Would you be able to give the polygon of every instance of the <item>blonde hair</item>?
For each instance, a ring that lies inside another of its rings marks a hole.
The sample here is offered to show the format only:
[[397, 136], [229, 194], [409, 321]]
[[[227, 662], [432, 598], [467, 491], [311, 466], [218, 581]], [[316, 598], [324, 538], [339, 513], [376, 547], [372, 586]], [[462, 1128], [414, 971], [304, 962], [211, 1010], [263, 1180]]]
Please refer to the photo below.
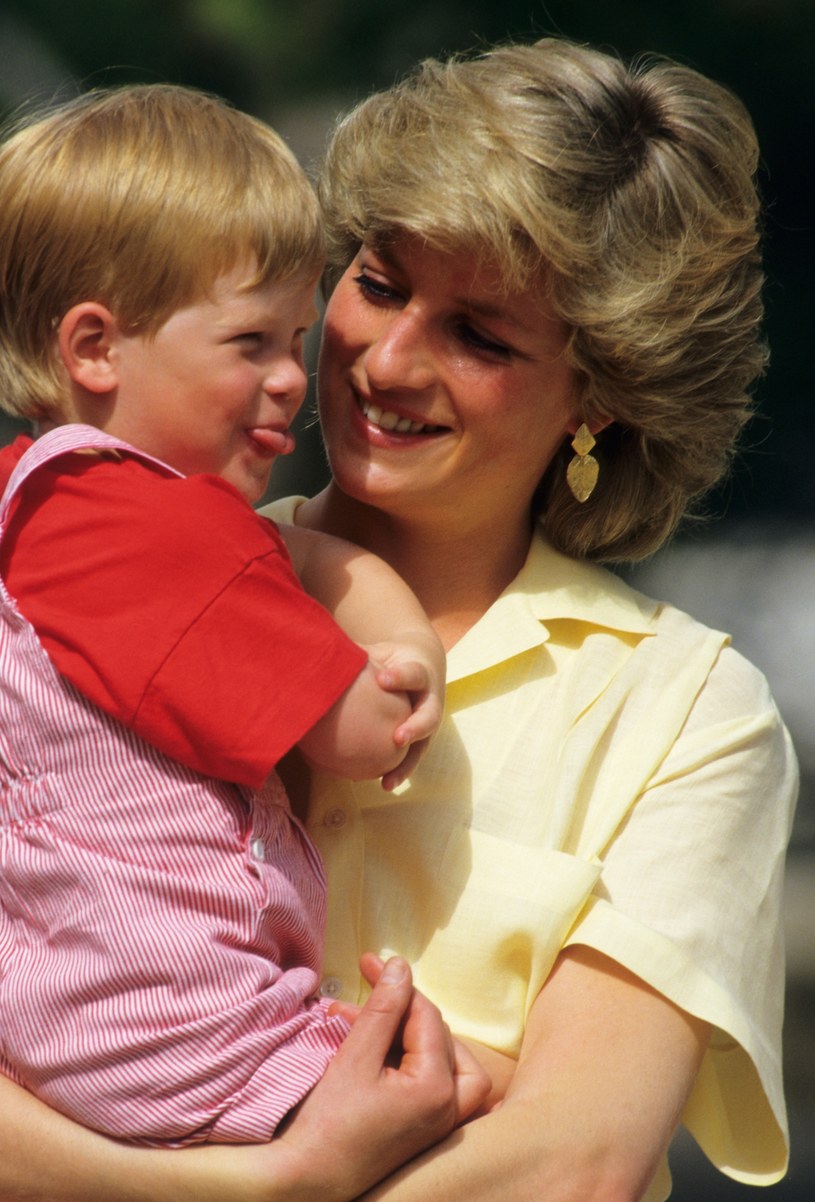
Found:
[[71, 305], [90, 298], [106, 305], [129, 328], [153, 334], [175, 310], [205, 295], [220, 275], [245, 261], [258, 267], [250, 286], [319, 272], [324, 262], [324, 245], [317, 201], [307, 178], [280, 137], [261, 122], [202, 92], [171, 85], [139, 85], [88, 93], [15, 126], [0, 148], [0, 403], [10, 414], [36, 419], [58, 410], [66, 385], [54, 350], [56, 326]]
[[634, 560], [652, 553], [671, 535], [692, 500], [707, 492], [729, 465], [737, 435], [750, 414], [749, 389], [765, 365], [766, 351], [760, 339], [762, 273], [758, 249], [757, 146], [749, 115], [733, 93], [687, 67], [656, 58], [627, 66], [614, 56], [553, 38], [530, 46], [506, 45], [474, 59], [428, 60], [399, 84], [364, 101], [339, 124], [328, 149], [319, 187], [326, 224], [331, 270], [336, 277], [366, 238], [386, 239], [403, 230], [419, 235], [435, 248], [500, 262], [507, 289], [545, 285], [550, 302], [572, 331], [567, 352], [578, 379], [578, 408], [583, 419], [611, 420], [594, 451], [601, 464], [600, 482], [588, 503], [575, 502], [564, 480], [571, 451], [566, 443], [547, 471], [535, 499], [550, 540], [569, 554], [604, 560]]

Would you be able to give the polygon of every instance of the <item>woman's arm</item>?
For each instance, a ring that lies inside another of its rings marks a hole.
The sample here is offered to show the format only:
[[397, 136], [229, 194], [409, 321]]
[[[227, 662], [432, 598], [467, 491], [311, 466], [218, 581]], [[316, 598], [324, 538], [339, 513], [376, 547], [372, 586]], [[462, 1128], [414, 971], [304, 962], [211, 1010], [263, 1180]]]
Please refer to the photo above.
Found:
[[517, 1070], [501, 1107], [454, 1132], [450, 1137], [364, 1196], [366, 1202], [419, 1202], [438, 1197], [451, 1202], [630, 1202], [642, 1198], [675, 1131], [707, 1044], [709, 1027], [685, 1014], [628, 972], [590, 948], [576, 947], [564, 951], [532, 1009]]
[[194, 1179], [185, 1182], [186, 1153], [179, 1154], [127, 1147], [87, 1130], [47, 1107], [32, 1095], [0, 1075], [0, 1197], [6, 1202], [170, 1202], [215, 1201], [215, 1196], [205, 1192], [196, 1196]]
[[298, 527], [280, 526], [280, 532], [285, 541], [296, 572], [305, 590], [330, 611], [347, 634], [369, 651], [369, 665], [335, 705], [298, 745], [312, 766], [325, 773], [356, 779], [372, 779], [387, 773], [386, 787], [392, 787], [411, 773], [441, 718], [444, 693], [445, 658], [442, 646], [416, 597], [400, 577], [380, 558], [345, 541]]
[[[0, 1196], [4, 1202], [346, 1202], [441, 1137], [479, 1106], [490, 1084], [467, 1054], [455, 1046], [436, 1008], [414, 990], [408, 965], [395, 959], [383, 973], [340, 1051], [319, 1083], [277, 1137], [266, 1145], [208, 1146], [172, 1151], [132, 1147], [79, 1127], [0, 1075]], [[402, 1032], [399, 1048], [394, 1052], [396, 1032]]]
[[[502, 1106], [462, 1128], [364, 1196], [367, 1202], [422, 1202], [439, 1196], [451, 1202], [630, 1202], [641, 1197], [674, 1133], [706, 1046], [708, 1027], [684, 1014], [625, 971], [591, 949], [577, 947], [564, 952], [532, 1010], [519, 1066]], [[122, 1147], [69, 1123], [8, 1083], [2, 1083], [3, 1124], [0, 1133], [0, 1196], [7, 1202], [209, 1202], [271, 1202], [275, 1198], [274, 1143], [246, 1148], [207, 1148], [168, 1153]], [[370, 1104], [372, 1127], [382, 1133], [381, 1110], [369, 1083], [343, 1092], [344, 1107], [356, 1098]], [[409, 1128], [397, 1135], [389, 1132], [404, 1157], [415, 1154]], [[366, 1136], [358, 1137], [368, 1163], [373, 1152]], [[309, 1120], [315, 1133], [320, 1127], [313, 1110]], [[314, 1195], [322, 1201], [336, 1196], [327, 1192]]]

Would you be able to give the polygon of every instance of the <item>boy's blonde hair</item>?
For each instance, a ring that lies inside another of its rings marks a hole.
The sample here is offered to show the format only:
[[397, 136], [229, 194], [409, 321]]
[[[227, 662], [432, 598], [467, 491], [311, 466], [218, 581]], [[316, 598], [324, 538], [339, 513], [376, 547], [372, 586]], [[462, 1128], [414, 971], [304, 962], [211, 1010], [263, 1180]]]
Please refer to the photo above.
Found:
[[672, 533], [691, 500], [706, 492], [727, 468], [737, 435], [750, 412], [749, 389], [766, 362], [760, 337], [762, 272], [758, 250], [757, 148], [750, 117], [734, 94], [690, 69], [659, 59], [627, 66], [614, 56], [554, 38], [530, 45], [501, 47], [477, 58], [425, 62], [400, 84], [361, 103], [337, 128], [325, 159], [320, 185], [333, 274], [343, 270], [364, 238], [385, 239], [407, 229], [439, 249], [498, 261], [508, 289], [539, 282], [572, 331], [567, 354], [577, 374], [579, 414], [614, 423], [598, 437], [599, 485], [587, 504], [575, 502], [565, 482], [565, 467], [573, 452], [566, 443], [542, 480], [537, 500], [549, 538], [570, 555], [629, 561], [650, 554]]
[[35, 419], [59, 411], [66, 384], [55, 351], [55, 331], [63, 315], [77, 302], [92, 299], [107, 306], [128, 329], [153, 334], [175, 310], [204, 296], [220, 275], [245, 261], [258, 267], [251, 286], [319, 273], [325, 254], [317, 202], [306, 176], [281, 138], [264, 124], [208, 94], [173, 85], [138, 85], [89, 93], [16, 126], [0, 148], [0, 405], [14, 415]]

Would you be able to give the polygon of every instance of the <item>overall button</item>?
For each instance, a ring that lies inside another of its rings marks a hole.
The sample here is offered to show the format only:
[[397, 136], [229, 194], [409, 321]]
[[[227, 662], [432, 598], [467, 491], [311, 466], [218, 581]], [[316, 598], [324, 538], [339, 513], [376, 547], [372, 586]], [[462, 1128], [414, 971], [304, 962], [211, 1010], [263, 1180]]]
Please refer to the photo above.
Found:
[[342, 981], [336, 977], [328, 976], [323, 979], [320, 988], [320, 992], [321, 996], [329, 998], [336, 999], [341, 996], [342, 988]]

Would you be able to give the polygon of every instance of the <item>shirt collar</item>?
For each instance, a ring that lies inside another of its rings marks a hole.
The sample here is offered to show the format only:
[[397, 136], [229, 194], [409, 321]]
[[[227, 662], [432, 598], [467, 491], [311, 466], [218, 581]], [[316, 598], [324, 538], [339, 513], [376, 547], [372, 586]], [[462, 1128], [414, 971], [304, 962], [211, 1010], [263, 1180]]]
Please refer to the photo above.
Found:
[[[454, 646], [448, 654], [447, 677], [450, 682], [483, 670], [545, 643], [550, 637], [547, 622], [569, 620], [620, 632], [644, 636], [654, 633], [653, 619], [659, 604], [637, 592], [608, 570], [593, 564], [566, 556], [552, 548], [537, 526], [525, 563], [516, 577], [476, 624]], [[277, 502], [264, 511], [275, 520], [292, 523], [303, 498], [296, 497]]]
[[448, 680], [454, 680], [477, 672], [545, 643], [550, 637], [548, 623], [559, 620], [588, 623], [595, 627], [644, 636], [654, 633], [653, 619], [659, 604], [635, 591], [607, 569], [563, 555], [550, 546], [538, 530], [533, 537], [526, 561], [520, 572], [475, 626], [471, 628], [448, 654]]

